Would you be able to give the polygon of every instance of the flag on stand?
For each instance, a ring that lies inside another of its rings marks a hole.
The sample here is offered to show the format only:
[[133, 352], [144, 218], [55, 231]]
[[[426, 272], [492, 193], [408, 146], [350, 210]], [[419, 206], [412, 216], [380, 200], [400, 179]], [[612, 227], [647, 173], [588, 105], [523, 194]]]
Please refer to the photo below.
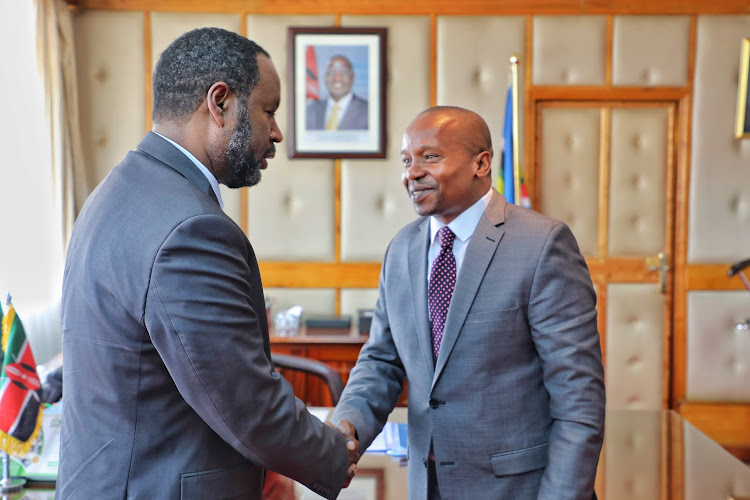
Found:
[[308, 45], [306, 49], [306, 75], [305, 79], [306, 91], [306, 100], [319, 100], [319, 93], [318, 72], [316, 54], [314, 46]]
[[16, 456], [25, 455], [36, 440], [41, 424], [41, 384], [36, 371], [36, 364], [22, 324], [16, 313], [8, 297], [8, 312], [2, 319], [2, 347], [5, 354], [0, 375], [0, 450]]
[[520, 175], [520, 203], [516, 203], [514, 164], [514, 155], [519, 154], [514, 150], [513, 111], [513, 89], [510, 85], [507, 92], [501, 149], [501, 156], [500, 160], [497, 186], [497, 190], [504, 195], [508, 203], [518, 204], [526, 208], [531, 208], [530, 201], [522, 172]]

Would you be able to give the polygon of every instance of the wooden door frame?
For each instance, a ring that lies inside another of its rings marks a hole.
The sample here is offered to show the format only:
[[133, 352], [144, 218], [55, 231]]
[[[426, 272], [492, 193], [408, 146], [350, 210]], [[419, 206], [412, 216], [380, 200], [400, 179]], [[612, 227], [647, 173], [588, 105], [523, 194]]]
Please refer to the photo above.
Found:
[[[642, 88], [591, 88], [529, 87], [527, 94], [524, 135], [525, 134], [526, 177], [533, 208], [539, 206], [539, 152], [536, 144], [541, 140], [540, 114], [546, 102], [568, 103], [572, 106], [586, 103], [608, 105], [609, 109], [638, 103], [668, 106], [672, 110], [667, 139], [671, 144], [671, 153], [665, 182], [668, 187], [665, 202], [671, 214], [673, 228], [665, 243], [665, 250], [669, 256], [670, 273], [668, 278], [663, 333], [663, 351], [662, 408], [676, 408], [675, 395], [681, 389], [684, 398], [686, 327], [685, 323], [686, 301], [686, 288], [687, 219], [689, 186], [690, 90], [685, 88], [646, 89]], [[599, 306], [598, 327], [601, 334], [602, 356], [606, 360], [606, 287], [603, 283], [606, 272], [599, 259], [587, 258], [587, 262], [598, 295], [603, 298]], [[656, 276], [647, 272], [641, 259], [622, 259], [621, 264], [628, 278], [642, 282], [656, 282]], [[604, 189], [600, 188], [600, 193], [605, 193], [606, 199], [599, 199], [599, 206], [608, 205], [608, 178], [600, 176], [600, 183], [607, 183]], [[601, 147], [602, 154], [609, 154], [609, 137]], [[602, 222], [600, 217], [599, 236], [601, 240], [601, 224], [607, 224], [606, 219]]]

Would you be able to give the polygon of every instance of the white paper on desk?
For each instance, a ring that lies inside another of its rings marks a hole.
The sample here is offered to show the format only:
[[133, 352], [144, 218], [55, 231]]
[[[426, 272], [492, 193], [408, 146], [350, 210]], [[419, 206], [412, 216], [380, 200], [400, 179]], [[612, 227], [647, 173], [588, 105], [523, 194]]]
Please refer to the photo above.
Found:
[[375, 439], [367, 450], [367, 452], [384, 453], [397, 457], [402, 456], [406, 456], [407, 442], [406, 435], [406, 424], [400, 424], [393, 422], [387, 422], [381, 432]]
[[387, 450], [385, 435], [382, 430], [376, 437], [366, 451], [368, 452], [385, 453]]
[[312, 415], [316, 417], [323, 422], [327, 421], [328, 415], [330, 410], [326, 408], [308, 408], [308, 410]]

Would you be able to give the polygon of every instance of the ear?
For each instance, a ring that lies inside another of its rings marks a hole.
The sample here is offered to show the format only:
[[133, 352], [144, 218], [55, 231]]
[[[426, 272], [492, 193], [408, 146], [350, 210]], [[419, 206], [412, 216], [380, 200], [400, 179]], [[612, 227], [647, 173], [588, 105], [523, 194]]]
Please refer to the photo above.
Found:
[[477, 177], [482, 178], [482, 177], [491, 176], [491, 167], [492, 153], [489, 151], [483, 151], [477, 155], [476, 160], [476, 173]]
[[224, 127], [225, 123], [227, 103], [231, 92], [229, 86], [224, 82], [216, 82], [208, 90], [206, 99], [208, 111], [211, 118], [219, 127]]

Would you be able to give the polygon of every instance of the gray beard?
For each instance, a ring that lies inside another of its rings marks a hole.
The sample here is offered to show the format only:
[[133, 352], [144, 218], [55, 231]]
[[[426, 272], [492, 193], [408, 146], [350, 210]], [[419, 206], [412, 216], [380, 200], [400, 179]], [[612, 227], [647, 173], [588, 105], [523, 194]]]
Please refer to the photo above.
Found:
[[223, 184], [230, 188], [250, 187], [259, 183], [261, 179], [262, 161], [255, 158], [256, 152], [246, 149], [252, 138], [252, 131], [250, 125], [246, 99], [238, 100], [239, 108], [238, 124], [232, 134], [225, 153], [225, 163], [228, 167], [229, 172], [227, 178], [222, 180]]

